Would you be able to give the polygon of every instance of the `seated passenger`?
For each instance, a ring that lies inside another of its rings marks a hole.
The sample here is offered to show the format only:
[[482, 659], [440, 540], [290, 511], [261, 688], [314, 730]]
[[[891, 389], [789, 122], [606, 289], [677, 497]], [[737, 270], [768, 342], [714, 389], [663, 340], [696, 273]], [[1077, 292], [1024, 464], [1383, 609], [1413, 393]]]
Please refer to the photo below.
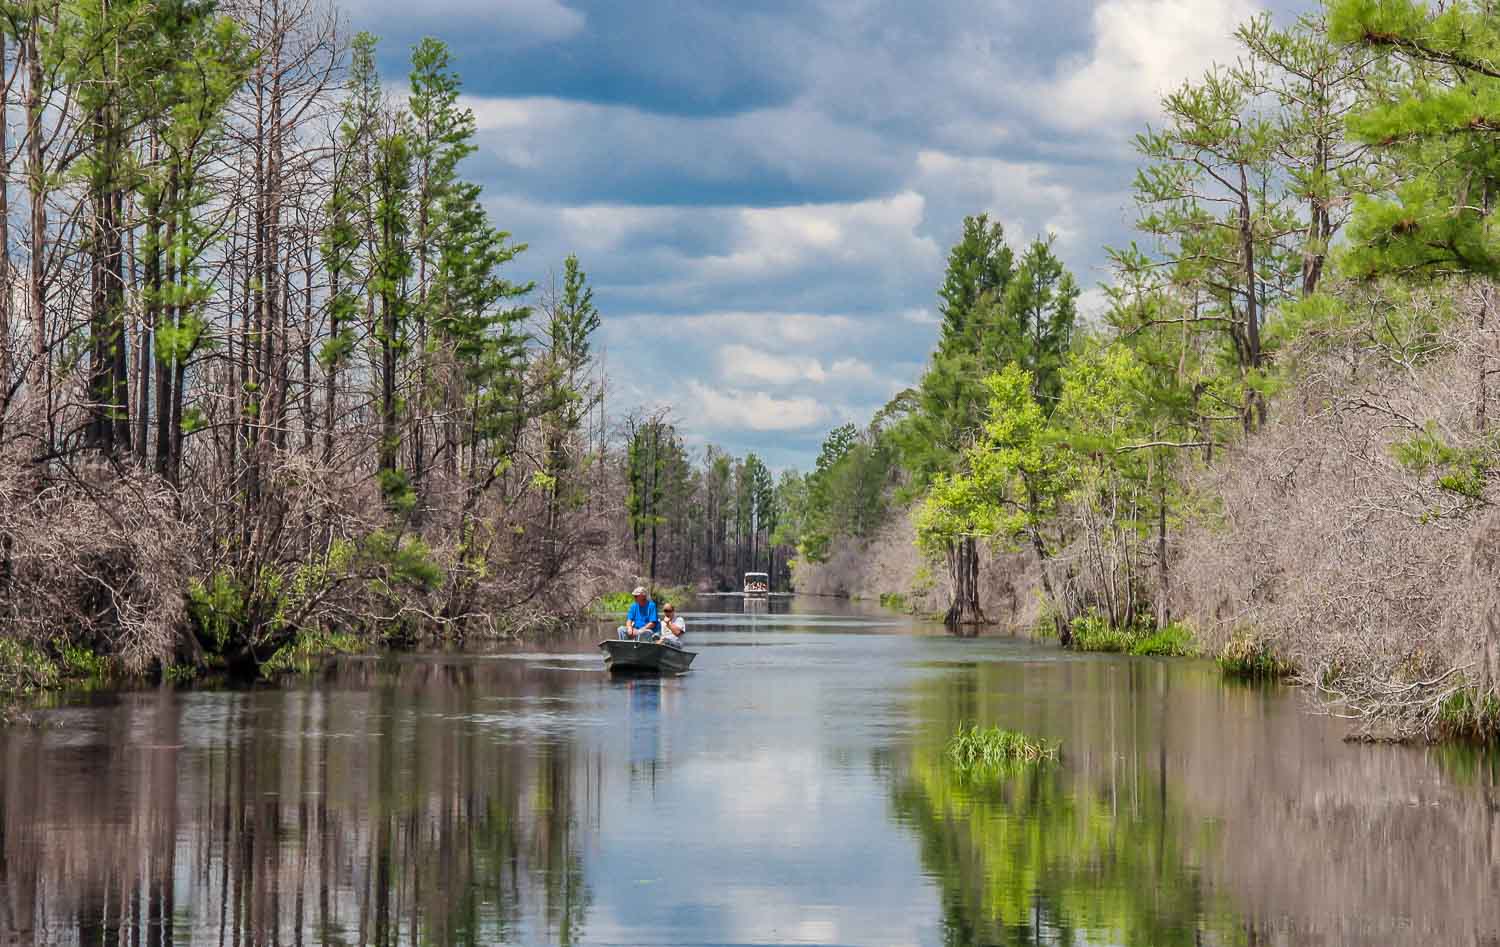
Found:
[[646, 589], [638, 585], [632, 592], [634, 601], [628, 610], [626, 624], [617, 628], [617, 638], [624, 640], [636, 640], [651, 641], [657, 638], [659, 625], [656, 604], [648, 598]]
[[662, 643], [681, 648], [680, 640], [685, 633], [685, 620], [675, 615], [675, 607], [672, 603], [668, 602], [662, 605], [663, 620], [661, 636]]

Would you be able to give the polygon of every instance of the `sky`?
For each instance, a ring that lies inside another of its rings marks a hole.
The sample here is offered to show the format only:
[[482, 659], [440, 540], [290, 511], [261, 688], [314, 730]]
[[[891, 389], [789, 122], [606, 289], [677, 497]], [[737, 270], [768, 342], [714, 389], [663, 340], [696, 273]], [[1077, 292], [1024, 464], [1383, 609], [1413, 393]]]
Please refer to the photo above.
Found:
[[576, 253], [596, 292], [611, 415], [666, 407], [691, 447], [717, 444], [738, 456], [753, 450], [774, 469], [809, 469], [828, 430], [847, 421], [862, 425], [896, 393], [916, 382], [937, 338], [936, 290], [965, 215], [989, 212], [1018, 247], [1047, 234], [1084, 289], [1084, 312], [1099, 310], [1106, 273], [1104, 247], [1129, 244], [1134, 216], [1132, 137], [1157, 118], [1160, 94], [1234, 56], [1233, 28], [1265, 8], [1284, 23], [1314, 0], [429, 0], [397, 7], [382, 0], [344, 0], [352, 25], [379, 35], [382, 78], [393, 88], [404, 86], [411, 45], [428, 34], [448, 43], [478, 128], [477, 150], [464, 172], [483, 185], [493, 221], [529, 247], [511, 268], [511, 279], [555, 285], [567, 254]]

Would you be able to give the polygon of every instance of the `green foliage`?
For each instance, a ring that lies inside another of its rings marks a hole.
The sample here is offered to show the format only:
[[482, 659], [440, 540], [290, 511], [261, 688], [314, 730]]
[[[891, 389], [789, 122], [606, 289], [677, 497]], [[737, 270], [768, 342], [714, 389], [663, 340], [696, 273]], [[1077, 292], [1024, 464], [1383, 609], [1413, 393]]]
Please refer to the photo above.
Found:
[[381, 494], [388, 508], [398, 514], [410, 513], [415, 507], [418, 501], [417, 495], [411, 484], [409, 476], [405, 471], [389, 468], [383, 468], [377, 471], [377, 479]]
[[299, 631], [291, 641], [276, 649], [270, 658], [261, 665], [260, 674], [265, 678], [294, 673], [311, 673], [324, 660], [334, 655], [358, 653], [363, 647], [363, 643], [359, 637], [351, 633], [313, 629]]
[[1481, 695], [1473, 688], [1460, 688], [1451, 694], [1439, 707], [1438, 726], [1440, 735], [1447, 739], [1489, 744], [1500, 742], [1500, 697], [1492, 692]]
[[1199, 651], [1194, 634], [1189, 627], [1179, 622], [1172, 622], [1159, 629], [1143, 618], [1128, 627], [1112, 624], [1108, 618], [1096, 609], [1092, 609], [1072, 620], [1072, 649], [1087, 652], [1122, 653], [1140, 656], [1189, 657], [1198, 655]]
[[386, 597], [399, 598], [403, 588], [419, 593], [435, 591], [443, 585], [445, 578], [444, 571], [434, 559], [430, 547], [418, 537], [399, 534], [390, 530], [377, 530], [363, 539], [351, 556], [352, 564], [362, 571], [373, 571], [377, 575], [372, 581], [377, 590]]
[[956, 770], [971, 778], [982, 778], [1006, 774], [1013, 766], [1057, 762], [1061, 745], [996, 726], [982, 728], [976, 723], [966, 728], [962, 728], [946, 743], [945, 754]]
[[956, 476], [936, 474], [928, 497], [915, 516], [919, 547], [934, 555], [962, 537], [980, 537], [1000, 542], [1013, 542], [1020, 536], [1033, 534], [1054, 514], [1058, 503], [1076, 481], [1077, 471], [1033, 395], [1032, 375], [1013, 363], [985, 381], [989, 396], [989, 417], [978, 440], [964, 454], [970, 473]]
[[216, 653], [223, 653], [234, 635], [242, 626], [248, 616], [247, 597], [243, 588], [229, 572], [221, 570], [214, 573], [207, 581], [194, 577], [189, 579], [187, 591], [187, 608], [189, 617], [199, 632], [199, 638], [211, 642]]
[[603, 594], [591, 604], [588, 611], [593, 616], [604, 618], [614, 618], [625, 614], [633, 602], [633, 597], [626, 591]]
[[113, 674], [114, 666], [110, 658], [71, 642], [63, 641], [56, 645], [61, 673], [66, 678], [78, 679], [94, 682], [101, 682], [107, 679]]
[[1485, 490], [1494, 465], [1494, 450], [1478, 447], [1459, 448], [1448, 443], [1433, 422], [1429, 422], [1421, 431], [1392, 445], [1392, 454], [1403, 467], [1418, 475], [1435, 477], [1436, 485], [1469, 505], [1483, 503]]
[[0, 695], [23, 695], [57, 686], [63, 677], [56, 663], [42, 651], [11, 638], [0, 636]]
[[1500, 115], [1500, 80], [1492, 65], [1500, 55], [1500, 26], [1489, 8], [1469, 2], [1453, 2], [1433, 12], [1427, 4], [1401, 0], [1338, 0], [1329, 6], [1328, 29], [1333, 41], [1360, 44], [1399, 59], [1404, 67], [1399, 80], [1348, 120], [1354, 136], [1401, 163], [1405, 179], [1390, 195], [1359, 199], [1343, 264], [1349, 276], [1367, 277], [1388, 273], [1418, 280], [1463, 273], [1492, 277], [1500, 275], [1500, 237], [1493, 223], [1493, 197], [1500, 188], [1500, 144], [1493, 132], [1495, 116]]
[[1071, 628], [1074, 648], [1081, 651], [1096, 652], [1124, 653], [1130, 651], [1135, 638], [1129, 630], [1116, 627], [1110, 624], [1107, 618], [1101, 615], [1095, 609], [1073, 619]]
[[1134, 640], [1130, 648], [1130, 654], [1146, 656], [1192, 657], [1199, 654], [1199, 649], [1191, 629], [1182, 623], [1173, 622]]
[[897, 461], [896, 451], [886, 431], [876, 423], [862, 432], [851, 423], [832, 430], [825, 440], [814, 470], [806, 479], [806, 495], [799, 546], [800, 555], [813, 562], [824, 561], [835, 538], [840, 536], [867, 538], [884, 523], [888, 512], [887, 487], [891, 482]]

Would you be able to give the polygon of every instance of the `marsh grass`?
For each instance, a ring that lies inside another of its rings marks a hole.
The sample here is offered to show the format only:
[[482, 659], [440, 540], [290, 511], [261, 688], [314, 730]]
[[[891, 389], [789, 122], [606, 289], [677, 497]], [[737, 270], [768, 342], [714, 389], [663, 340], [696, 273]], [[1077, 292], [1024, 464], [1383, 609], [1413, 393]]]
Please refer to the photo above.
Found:
[[1199, 654], [1197, 642], [1192, 630], [1182, 623], [1174, 622], [1158, 629], [1141, 623], [1128, 627], [1112, 626], [1104, 616], [1094, 610], [1074, 619], [1072, 626], [1072, 649], [1087, 652], [1123, 653], [1141, 656], [1160, 656], [1191, 657]]
[[975, 724], [959, 730], [947, 743], [946, 755], [960, 772], [966, 775], [981, 776], [1009, 770], [1017, 766], [1056, 762], [1060, 755], [1060, 745], [995, 726], [984, 728]]
[[1223, 676], [1248, 681], [1280, 681], [1292, 676], [1296, 670], [1292, 664], [1278, 657], [1266, 641], [1242, 633], [1234, 636], [1226, 644], [1217, 657], [1217, 663]]

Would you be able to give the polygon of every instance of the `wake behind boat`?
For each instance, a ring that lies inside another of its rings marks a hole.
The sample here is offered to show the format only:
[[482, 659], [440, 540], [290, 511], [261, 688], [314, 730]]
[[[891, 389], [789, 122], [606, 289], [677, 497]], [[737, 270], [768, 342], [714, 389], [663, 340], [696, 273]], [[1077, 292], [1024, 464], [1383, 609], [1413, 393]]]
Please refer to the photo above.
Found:
[[620, 640], [604, 640], [599, 642], [599, 648], [604, 652], [606, 668], [613, 673], [681, 673], [687, 671], [697, 653], [650, 641]]

